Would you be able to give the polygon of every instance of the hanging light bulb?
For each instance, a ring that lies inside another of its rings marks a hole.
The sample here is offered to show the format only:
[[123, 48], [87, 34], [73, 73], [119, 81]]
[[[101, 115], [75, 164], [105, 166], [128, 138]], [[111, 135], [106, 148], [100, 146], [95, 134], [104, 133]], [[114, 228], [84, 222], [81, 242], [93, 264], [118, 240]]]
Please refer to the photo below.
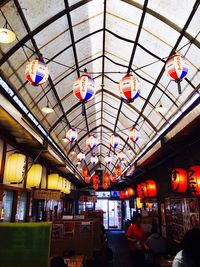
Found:
[[0, 43], [8, 44], [13, 42], [13, 40], [14, 42], [16, 38], [16, 34], [12, 31], [6, 28], [0, 28]]
[[53, 113], [54, 111], [49, 105], [49, 101], [48, 101], [46, 106], [41, 109], [42, 111], [43, 112], [47, 114]]

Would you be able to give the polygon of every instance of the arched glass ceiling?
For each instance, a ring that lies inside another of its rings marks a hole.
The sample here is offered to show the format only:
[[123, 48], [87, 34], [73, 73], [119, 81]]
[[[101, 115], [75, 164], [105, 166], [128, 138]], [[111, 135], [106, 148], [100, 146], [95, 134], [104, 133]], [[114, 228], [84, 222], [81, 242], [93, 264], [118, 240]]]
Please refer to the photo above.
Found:
[[[86, 148], [85, 141], [89, 132], [94, 133], [99, 140], [99, 144], [94, 152], [99, 155], [101, 162], [109, 150], [108, 140], [112, 131], [116, 131], [121, 139], [120, 147], [126, 154], [127, 163], [131, 162], [135, 157], [155, 136], [169, 121], [192, 96], [199, 82], [199, 51], [200, 45], [199, 22], [200, 14], [199, 1], [178, 0], [175, 7], [168, 1], [121, 0], [64, 1], [48, 0], [44, 1], [20, 0], [10, 0], [1, 6], [0, 24], [4, 26], [6, 17], [9, 27], [17, 34], [17, 40], [9, 45], [1, 45], [1, 56], [0, 63], [3, 74], [13, 85], [20, 98], [28, 105], [33, 113], [49, 132], [54, 139], [76, 165], [76, 157], [68, 152], [73, 148], [77, 153], [81, 150], [86, 153], [86, 164], [92, 169], [90, 162], [91, 151]], [[73, 82], [85, 67], [94, 76], [97, 87], [96, 97], [86, 105], [86, 116], [81, 116], [81, 106], [73, 96], [72, 91]], [[178, 51], [187, 57], [190, 64], [188, 78], [182, 82], [182, 95], [178, 94], [176, 84], [169, 81], [163, 70], [166, 58], [175, 51]], [[27, 83], [24, 73], [27, 62], [36, 57], [38, 52], [42, 53], [50, 72], [50, 77], [47, 83], [41, 87], [34, 87]], [[132, 69], [141, 81], [141, 97], [133, 103], [122, 103], [118, 89], [118, 82], [129, 69]], [[76, 126], [79, 133], [77, 142], [71, 147], [62, 142], [62, 138], [71, 126]], [[142, 139], [135, 147], [128, 140], [129, 129], [136, 124], [141, 133]], [[40, 109], [45, 106], [48, 100], [56, 112], [44, 116]], [[168, 108], [164, 114], [156, 113], [155, 108], [161, 103]], [[109, 167], [111, 171], [117, 163], [113, 160], [113, 165]]]

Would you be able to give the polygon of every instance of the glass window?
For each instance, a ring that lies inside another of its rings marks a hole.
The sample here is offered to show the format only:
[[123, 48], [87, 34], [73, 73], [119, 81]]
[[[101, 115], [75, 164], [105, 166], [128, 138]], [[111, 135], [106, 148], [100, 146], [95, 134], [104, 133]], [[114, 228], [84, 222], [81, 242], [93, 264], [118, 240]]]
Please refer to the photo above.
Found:
[[10, 190], [5, 190], [3, 196], [2, 210], [2, 214], [1, 219], [5, 222], [9, 222], [11, 221], [12, 213], [13, 200], [14, 192]]

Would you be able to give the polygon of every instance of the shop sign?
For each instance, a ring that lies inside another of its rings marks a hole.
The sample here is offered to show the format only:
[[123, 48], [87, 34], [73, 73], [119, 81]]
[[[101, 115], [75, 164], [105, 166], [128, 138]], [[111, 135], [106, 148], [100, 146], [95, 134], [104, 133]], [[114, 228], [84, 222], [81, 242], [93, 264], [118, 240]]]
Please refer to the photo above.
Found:
[[84, 196], [85, 195], [81, 196], [80, 197], [79, 201], [82, 202], [97, 202], [97, 196], [86, 196], [88, 195]]
[[61, 192], [59, 191], [43, 190], [35, 190], [34, 193], [34, 199], [39, 199], [50, 200], [54, 199], [52, 200], [60, 200], [61, 194]]

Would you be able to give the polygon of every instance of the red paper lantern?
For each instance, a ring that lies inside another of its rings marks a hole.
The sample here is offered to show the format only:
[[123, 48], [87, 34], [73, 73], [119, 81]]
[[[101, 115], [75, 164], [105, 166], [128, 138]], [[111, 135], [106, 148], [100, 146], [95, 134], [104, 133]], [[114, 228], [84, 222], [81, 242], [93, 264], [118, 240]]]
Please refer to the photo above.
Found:
[[99, 177], [96, 173], [92, 178], [93, 180], [93, 184], [99, 183]]
[[146, 196], [146, 183], [141, 183], [137, 185], [137, 193], [139, 198], [145, 198]]
[[200, 196], [200, 166], [196, 165], [195, 166], [191, 166], [188, 173], [189, 175], [189, 184], [190, 190], [193, 196]]
[[129, 188], [126, 190], [128, 194], [128, 198], [129, 197], [133, 196], [135, 192], [134, 192], [133, 188], [129, 187], [131, 188]]
[[111, 180], [113, 183], [117, 182], [117, 178], [116, 174], [111, 174]]
[[88, 170], [86, 166], [83, 166], [82, 168], [82, 172], [81, 173], [83, 177], [86, 177], [88, 174]]
[[138, 96], [139, 98], [140, 92], [140, 83], [137, 77], [136, 77], [131, 74], [127, 74], [121, 79], [119, 83], [119, 87], [120, 93], [122, 98], [125, 99], [130, 102], [134, 101]]
[[98, 183], [94, 183], [93, 185], [93, 189], [96, 190], [98, 190]]
[[88, 184], [90, 183], [90, 176], [88, 175], [84, 177], [85, 183]]
[[104, 182], [103, 185], [103, 189], [106, 189], [104, 190], [108, 189], [109, 185], [108, 183]]
[[156, 197], [157, 192], [156, 183], [154, 180], [147, 180], [146, 183], [146, 193], [147, 197]]
[[110, 181], [110, 177], [109, 173], [106, 172], [104, 175], [103, 180], [105, 183], [109, 183]]
[[120, 199], [124, 199], [125, 197], [125, 192], [124, 191], [120, 191]]
[[119, 165], [117, 165], [116, 168], [116, 174], [117, 176], [121, 176], [122, 172], [122, 167]]
[[187, 173], [184, 169], [178, 168], [174, 169], [173, 168], [171, 178], [172, 184], [172, 188], [175, 192], [179, 193], [183, 193], [186, 192], [187, 188]]
[[128, 190], [125, 190], [124, 193], [125, 198], [129, 198], [129, 194]]

